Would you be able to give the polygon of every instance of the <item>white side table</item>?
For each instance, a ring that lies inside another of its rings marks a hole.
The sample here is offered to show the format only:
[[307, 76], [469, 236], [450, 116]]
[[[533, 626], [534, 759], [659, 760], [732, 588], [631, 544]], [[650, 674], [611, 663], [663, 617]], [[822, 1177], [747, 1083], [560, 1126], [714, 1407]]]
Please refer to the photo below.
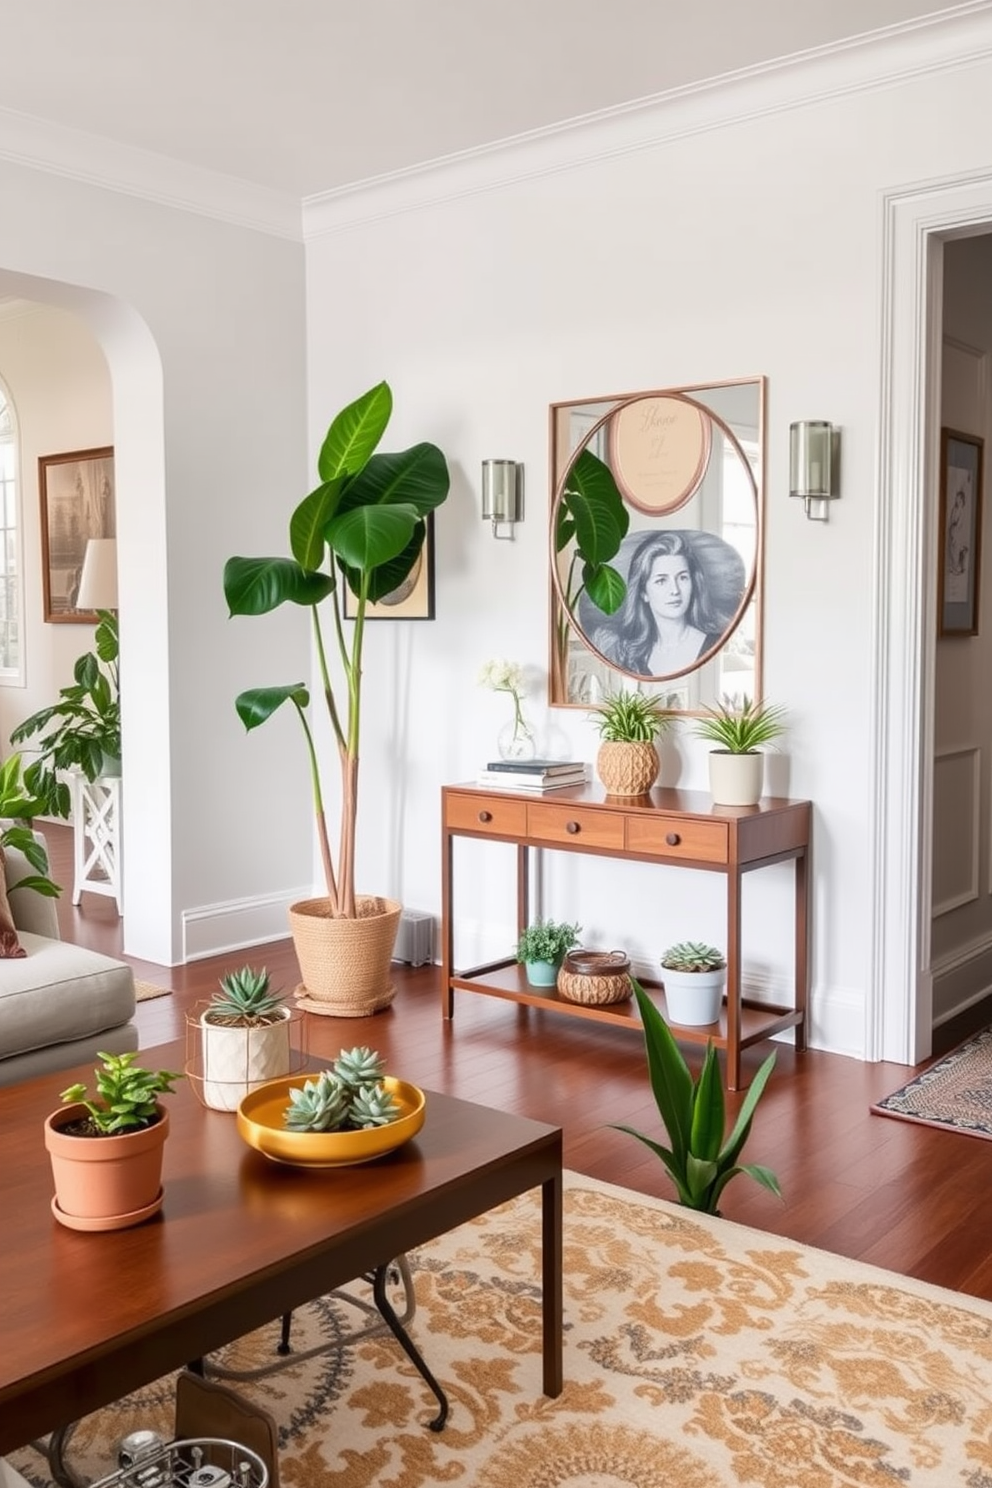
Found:
[[74, 839], [74, 883], [72, 903], [78, 906], [83, 890], [115, 898], [119, 916], [123, 913], [120, 837], [122, 780], [119, 776], [99, 777], [91, 783], [80, 770], [71, 773], [71, 787]]

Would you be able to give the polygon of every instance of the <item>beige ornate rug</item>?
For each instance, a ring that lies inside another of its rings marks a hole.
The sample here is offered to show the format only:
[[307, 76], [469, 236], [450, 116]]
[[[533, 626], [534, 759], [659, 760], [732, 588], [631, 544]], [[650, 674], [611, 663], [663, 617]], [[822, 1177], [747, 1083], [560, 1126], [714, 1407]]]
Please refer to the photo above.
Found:
[[136, 1000], [138, 1003], [170, 995], [172, 989], [136, 979], [134, 983]]
[[[427, 1430], [434, 1399], [389, 1335], [346, 1347], [241, 1389], [274, 1413], [282, 1430], [280, 1468], [283, 1488], [625, 1488], [920, 1488], [985, 1488], [992, 1483], [992, 1306], [574, 1174], [567, 1174], [565, 1217], [565, 1390], [555, 1402], [541, 1396], [538, 1195], [516, 1201], [422, 1249], [413, 1259], [419, 1306], [410, 1328], [451, 1399], [450, 1421], [439, 1435]], [[69, 1458], [91, 1480], [112, 1469], [115, 1441], [137, 1426], [170, 1431], [173, 1385], [167, 1380], [82, 1423]], [[338, 1340], [352, 1322], [341, 1305], [320, 1302], [297, 1313], [299, 1349], [319, 1336]], [[270, 1356], [276, 1332], [263, 1329], [226, 1353], [245, 1367]], [[16, 1453], [15, 1465], [35, 1483], [48, 1482], [33, 1451]]]
[[985, 1029], [933, 1063], [921, 1073], [870, 1108], [877, 1114], [945, 1128], [992, 1140], [992, 1029]]

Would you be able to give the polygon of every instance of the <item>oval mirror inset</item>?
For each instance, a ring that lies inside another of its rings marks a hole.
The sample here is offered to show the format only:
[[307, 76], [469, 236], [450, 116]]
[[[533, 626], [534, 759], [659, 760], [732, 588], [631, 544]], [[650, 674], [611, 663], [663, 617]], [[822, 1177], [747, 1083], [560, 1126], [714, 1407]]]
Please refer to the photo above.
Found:
[[676, 510], [693, 495], [704, 475], [710, 456], [712, 423], [701, 408], [680, 398], [663, 395], [640, 398], [621, 406], [609, 422], [610, 462], [616, 482], [625, 497], [638, 511], [657, 516]]

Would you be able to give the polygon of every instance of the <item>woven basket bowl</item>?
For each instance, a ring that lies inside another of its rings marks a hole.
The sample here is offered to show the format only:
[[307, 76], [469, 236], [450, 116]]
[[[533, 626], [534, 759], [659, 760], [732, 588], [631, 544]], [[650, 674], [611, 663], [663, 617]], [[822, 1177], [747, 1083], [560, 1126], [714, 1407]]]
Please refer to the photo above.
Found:
[[660, 768], [659, 756], [654, 743], [607, 741], [600, 745], [596, 760], [597, 774], [607, 793], [612, 796], [633, 797], [646, 794], [655, 782]]
[[357, 919], [336, 919], [329, 916], [327, 898], [300, 901], [289, 908], [291, 930], [303, 984], [297, 991], [297, 1001], [306, 1010], [324, 1015], [346, 1017], [370, 1015], [391, 1003], [396, 991], [390, 980], [391, 960], [402, 911], [401, 903], [376, 896], [356, 896]]
[[580, 949], [567, 954], [559, 971], [557, 985], [558, 994], [566, 1000], [589, 1006], [603, 1006], [627, 1000], [633, 994], [629, 971], [629, 958], [621, 951], [601, 952]]

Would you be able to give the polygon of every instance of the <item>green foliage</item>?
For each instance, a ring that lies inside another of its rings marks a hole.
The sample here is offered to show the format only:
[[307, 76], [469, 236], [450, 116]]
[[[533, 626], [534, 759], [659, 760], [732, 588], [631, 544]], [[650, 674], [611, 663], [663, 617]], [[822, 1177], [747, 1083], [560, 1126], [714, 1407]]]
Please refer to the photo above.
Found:
[[283, 1114], [288, 1130], [324, 1132], [358, 1130], [390, 1124], [402, 1115], [402, 1109], [384, 1085], [384, 1063], [376, 1052], [362, 1046], [341, 1053], [333, 1068], [322, 1071], [313, 1079], [306, 1080], [301, 1088], [290, 1088], [290, 1103]]
[[581, 928], [579, 924], [549, 921], [536, 921], [528, 926], [520, 937], [516, 947], [516, 959], [521, 963], [540, 961], [557, 962], [577, 943]]
[[95, 1069], [97, 1099], [88, 1098], [86, 1086], [79, 1082], [61, 1093], [60, 1098], [64, 1103], [83, 1103], [88, 1110], [91, 1122], [97, 1133], [104, 1135], [145, 1128], [157, 1120], [157, 1104], [159, 1095], [173, 1092], [174, 1082], [182, 1077], [181, 1073], [162, 1070], [153, 1072], [135, 1065], [137, 1055], [134, 1051], [121, 1054], [97, 1053], [104, 1065]]
[[[309, 717], [310, 693], [303, 681], [252, 689], [239, 695], [234, 705], [247, 731], [262, 725], [287, 701], [294, 707], [302, 725], [309, 762], [313, 801], [331, 913], [345, 917], [355, 916], [354, 861], [365, 618], [368, 604], [380, 600], [406, 580], [422, 552], [428, 515], [448, 497], [449, 473], [443, 453], [434, 444], [420, 443], [400, 453], [375, 452], [392, 414], [392, 393], [383, 381], [340, 412], [330, 424], [318, 458], [319, 485], [297, 505], [289, 520], [290, 557], [229, 557], [224, 569], [224, 589], [230, 616], [262, 616], [288, 602], [311, 610], [321, 691], [341, 765], [341, 838], [336, 864], [330, 852], [321, 778]], [[329, 601], [339, 663], [337, 680], [332, 681], [319, 614], [323, 601]], [[349, 634], [345, 628], [341, 595], [344, 584], [354, 595], [354, 624]]]
[[30, 818], [46, 813], [47, 801], [28, 793], [22, 769], [22, 757], [14, 752], [0, 766], [0, 819], [4, 824], [0, 829], [0, 843], [5, 848], [17, 849], [24, 855], [35, 872], [7, 885], [9, 891], [19, 888], [30, 889], [46, 897], [59, 897], [62, 889], [48, 876], [49, 866], [47, 852], [43, 844], [36, 839], [30, 825]]
[[782, 735], [786, 729], [786, 714], [784, 708], [751, 701], [746, 695], [738, 706], [735, 701], [725, 701], [713, 708], [707, 709], [705, 715], [695, 724], [694, 732], [696, 736], [712, 743], [721, 750], [736, 754], [753, 752]]
[[722, 952], [715, 947], [699, 942], [686, 941], [675, 944], [666, 950], [661, 957], [661, 966], [667, 969], [688, 972], [704, 972], [722, 969], [726, 966], [726, 960]]
[[656, 697], [627, 691], [620, 691], [597, 705], [591, 719], [596, 725], [603, 740], [609, 742], [652, 742], [671, 725], [671, 715]]
[[583, 449], [568, 468], [556, 512], [554, 538], [556, 555], [572, 545], [562, 583], [563, 610], [556, 615], [556, 643], [563, 676], [568, 642], [568, 614], [573, 614], [583, 592], [605, 614], [614, 614], [626, 596], [626, 581], [612, 563], [629, 528], [630, 515], [609, 466], [588, 449]]
[[726, 1183], [739, 1174], [746, 1174], [781, 1198], [777, 1177], [767, 1168], [753, 1164], [740, 1164], [738, 1160], [749, 1136], [754, 1113], [775, 1064], [775, 1052], [764, 1061], [747, 1092], [731, 1134], [725, 1141], [725, 1102], [718, 1058], [712, 1043], [708, 1043], [700, 1075], [695, 1081], [671, 1032], [652, 1000], [634, 979], [633, 988], [641, 1015], [651, 1085], [657, 1108], [671, 1144], [669, 1148], [630, 1126], [615, 1124], [616, 1128], [638, 1138], [657, 1155], [667, 1169], [683, 1205], [702, 1212], [716, 1213]]
[[286, 1004], [281, 991], [271, 991], [269, 974], [266, 969], [258, 970], [245, 966], [220, 978], [218, 991], [214, 992], [209, 1005], [212, 1021], [233, 1026], [253, 1026], [275, 1022]]
[[78, 767], [91, 782], [103, 773], [105, 758], [121, 758], [121, 729], [119, 691], [119, 636], [117, 616], [112, 612], [101, 609], [95, 635], [95, 650], [78, 658], [74, 667], [74, 684], [59, 691], [59, 701], [32, 714], [11, 732], [11, 743], [21, 744], [38, 736], [35, 759], [25, 768], [24, 777], [28, 790], [44, 804], [38, 814], [68, 818], [71, 810], [69, 789], [56, 772]]

